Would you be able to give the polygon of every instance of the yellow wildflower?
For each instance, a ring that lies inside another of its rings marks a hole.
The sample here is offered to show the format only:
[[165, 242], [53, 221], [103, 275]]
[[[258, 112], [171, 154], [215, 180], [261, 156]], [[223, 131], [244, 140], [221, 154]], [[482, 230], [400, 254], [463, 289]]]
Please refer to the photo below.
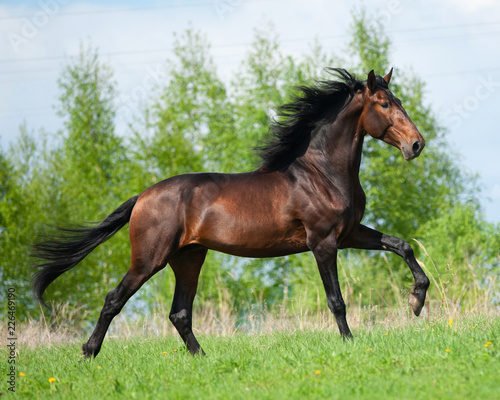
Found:
[[96, 367], [99, 369], [101, 369], [101, 366]]
[[20, 371], [19, 376], [24, 377], [25, 375], [22, 371], [21, 373]]
[[365, 350], [367, 351], [372, 351], [373, 349], [372, 348], [368, 348], [368, 349]]
[[161, 353], [165, 355], [166, 354], [168, 354], [168, 353], [164, 351], [165, 352]]
[[453, 319], [450, 318], [449, 321], [448, 325], [449, 324], [450, 327], [453, 323]]
[[444, 350], [447, 352], [448, 352], [452, 351], [449, 349]]
[[316, 370], [315, 373], [316, 375], [320, 375], [321, 373], [321, 371], [320, 370]]
[[49, 383], [53, 383], [57, 380], [53, 377], [52, 377], [48, 379]]

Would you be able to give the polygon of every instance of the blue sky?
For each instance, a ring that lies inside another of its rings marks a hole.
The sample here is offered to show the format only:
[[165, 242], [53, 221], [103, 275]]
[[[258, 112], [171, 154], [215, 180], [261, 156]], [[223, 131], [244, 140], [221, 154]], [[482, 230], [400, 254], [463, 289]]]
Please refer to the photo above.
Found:
[[[0, 145], [5, 148], [14, 141], [23, 119], [36, 134], [42, 129], [53, 133], [62, 127], [53, 107], [57, 100], [57, 77], [68, 57], [77, 53], [80, 39], [89, 39], [98, 47], [103, 58], [113, 67], [122, 99], [134, 93], [147, 99], [147, 91], [141, 90], [145, 77], [154, 76], [159, 67], [171, 54], [173, 32], [180, 32], [191, 26], [205, 33], [212, 45], [212, 54], [221, 76], [226, 79], [237, 69], [248, 50], [255, 28], [270, 20], [276, 27], [284, 52], [298, 58], [307, 53], [314, 38], [318, 39], [324, 48], [342, 57], [348, 35], [352, 9], [363, 4], [371, 14], [382, 19], [393, 42], [393, 65], [396, 71], [410, 68], [427, 83], [425, 101], [433, 106], [440, 123], [448, 128], [448, 140], [460, 156], [460, 162], [465, 170], [480, 175], [483, 188], [482, 203], [488, 221], [500, 222], [500, 131], [496, 122], [500, 107], [500, 2], [493, 0], [442, 0], [438, 1], [394, 0], [357, 1], [281, 0], [111, 1], [80, 1], [62, 0], [2, 1], [0, 5]], [[117, 121], [118, 133], [125, 135], [136, 103], [119, 110]]]

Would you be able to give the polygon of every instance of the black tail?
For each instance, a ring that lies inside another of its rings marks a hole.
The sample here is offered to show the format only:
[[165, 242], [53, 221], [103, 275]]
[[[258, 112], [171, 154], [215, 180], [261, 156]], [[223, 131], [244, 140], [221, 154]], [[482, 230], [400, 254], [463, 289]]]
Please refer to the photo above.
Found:
[[35, 273], [32, 283], [32, 288], [36, 297], [42, 304], [46, 305], [42, 297], [44, 292], [51, 282], [52, 282], [63, 273], [71, 269], [81, 261], [100, 244], [108, 239], [129, 222], [131, 214], [139, 196], [136, 196], [129, 199], [108, 216], [98, 225], [74, 229], [58, 228], [64, 233], [62, 235], [37, 244], [33, 246], [33, 252], [32, 256], [46, 261], [35, 265], [39, 270]]

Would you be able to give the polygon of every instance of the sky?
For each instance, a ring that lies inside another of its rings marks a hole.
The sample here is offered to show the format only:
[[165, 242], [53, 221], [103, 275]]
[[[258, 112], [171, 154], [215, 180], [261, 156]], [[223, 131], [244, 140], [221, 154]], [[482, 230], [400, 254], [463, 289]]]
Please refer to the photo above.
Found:
[[[127, 135], [127, 125], [139, 104], [147, 99], [152, 84], [157, 78], [163, 62], [172, 55], [173, 34], [191, 27], [205, 33], [212, 47], [211, 52], [221, 78], [226, 79], [236, 71], [249, 51], [255, 29], [271, 21], [275, 26], [283, 52], [298, 59], [308, 53], [315, 38], [329, 52], [342, 56], [348, 42], [352, 10], [364, 7], [370, 15], [382, 21], [393, 43], [392, 62], [395, 71], [411, 70], [426, 83], [425, 103], [431, 105], [441, 125], [448, 129], [447, 139], [465, 171], [479, 175], [482, 188], [481, 200], [486, 219], [491, 222], [500, 222], [500, 129], [496, 119], [500, 112], [500, 2], [496, 0], [383, 0], [367, 1], [283, 0], [102, 1], [52, 0], [22, 1], [0, 0], [0, 146], [6, 150], [14, 141], [24, 120], [35, 136], [42, 131], [52, 133], [62, 128], [62, 122], [55, 112], [58, 94], [57, 80], [61, 71], [70, 58], [78, 53], [80, 40], [90, 41], [114, 70], [122, 105], [118, 110], [116, 125], [119, 134]], [[381, 75], [388, 71], [375, 71]]]

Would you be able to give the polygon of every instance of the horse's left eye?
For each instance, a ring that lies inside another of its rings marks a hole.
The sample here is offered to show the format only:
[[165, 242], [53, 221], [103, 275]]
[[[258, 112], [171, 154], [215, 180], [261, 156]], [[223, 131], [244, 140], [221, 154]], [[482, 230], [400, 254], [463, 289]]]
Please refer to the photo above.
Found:
[[382, 107], [387, 109], [388, 107], [389, 109], [389, 103], [387, 102], [385, 102], [381, 104]]

